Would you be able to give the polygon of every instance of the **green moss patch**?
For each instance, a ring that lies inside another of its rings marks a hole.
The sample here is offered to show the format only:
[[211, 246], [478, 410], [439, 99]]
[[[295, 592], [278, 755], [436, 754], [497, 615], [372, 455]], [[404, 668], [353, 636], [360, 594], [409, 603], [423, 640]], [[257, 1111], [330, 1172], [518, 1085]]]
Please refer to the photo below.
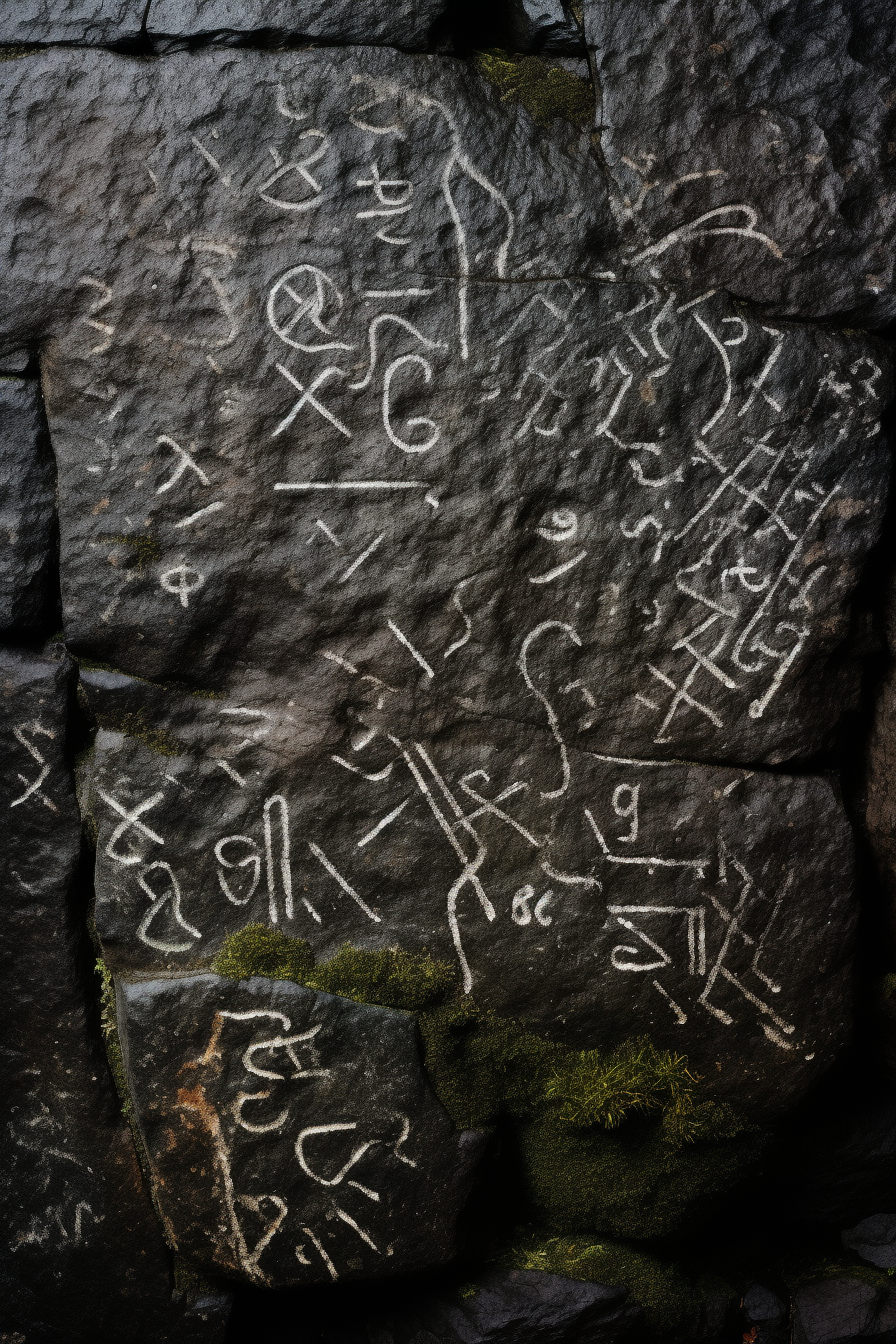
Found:
[[685, 1275], [676, 1267], [638, 1250], [610, 1241], [597, 1242], [588, 1237], [541, 1238], [534, 1232], [520, 1236], [501, 1257], [501, 1263], [509, 1268], [543, 1271], [575, 1279], [628, 1288], [630, 1300], [642, 1308], [649, 1326], [671, 1337], [685, 1337], [696, 1328], [699, 1317], [699, 1295]]
[[104, 544], [111, 544], [124, 546], [131, 552], [136, 561], [137, 567], [141, 572], [145, 564], [151, 564], [161, 559], [162, 552], [158, 542], [152, 535], [144, 534], [102, 534], [98, 537], [98, 541]]
[[396, 948], [373, 951], [346, 946], [326, 962], [316, 965], [310, 944], [261, 924], [252, 924], [228, 937], [212, 969], [237, 980], [257, 975], [286, 979], [345, 998], [415, 1012], [421, 1030], [426, 1068], [435, 1091], [459, 1129], [503, 1126], [518, 1169], [520, 1197], [532, 1216], [553, 1233], [599, 1232], [618, 1237], [643, 1238], [664, 1235], [679, 1227], [692, 1203], [729, 1188], [759, 1156], [768, 1136], [727, 1107], [704, 1099], [683, 1055], [658, 1049], [644, 1036], [624, 1043], [612, 1051], [575, 1051], [545, 1039], [459, 995], [454, 968], [425, 954], [412, 954]]
[[696, 1081], [688, 1071], [686, 1058], [668, 1051], [658, 1051], [647, 1038], [626, 1042], [612, 1056], [604, 1056], [593, 1050], [567, 1055], [555, 1070], [547, 1090], [548, 1096], [556, 1103], [558, 1119], [570, 1127], [585, 1128], [598, 1124], [614, 1129], [631, 1113], [664, 1112], [685, 1130], [691, 1112]]
[[388, 1007], [418, 1011], [440, 1001], [454, 986], [456, 979], [453, 968], [426, 955], [414, 955], [397, 948], [380, 951], [367, 951], [347, 945], [329, 960], [317, 967], [307, 982], [314, 988], [326, 992]]
[[248, 979], [254, 976], [291, 980], [304, 985], [314, 968], [314, 955], [309, 943], [302, 939], [291, 937], [274, 928], [255, 922], [228, 936], [212, 967], [217, 974], [237, 980]]
[[157, 754], [172, 757], [185, 754], [188, 748], [168, 730], [157, 728], [150, 724], [143, 709], [116, 714], [101, 714], [97, 716], [98, 727], [117, 732], [140, 741], [150, 750]]
[[474, 68], [498, 90], [502, 103], [519, 103], [539, 125], [546, 126], [557, 118], [563, 118], [579, 129], [584, 128], [594, 116], [594, 97], [590, 82], [575, 75], [560, 66], [551, 66], [537, 56], [517, 56], [498, 49], [476, 52], [472, 59]]
[[542, 1224], [558, 1232], [575, 1233], [595, 1231], [618, 1237], [640, 1239], [668, 1235], [680, 1226], [692, 1205], [731, 1187], [762, 1152], [766, 1136], [762, 1131], [739, 1120], [729, 1108], [705, 1101], [699, 1109], [703, 1113], [704, 1133], [699, 1139], [669, 1133], [662, 1121], [633, 1121], [620, 1130], [568, 1130], [547, 1110], [517, 1129], [520, 1166], [529, 1206]]

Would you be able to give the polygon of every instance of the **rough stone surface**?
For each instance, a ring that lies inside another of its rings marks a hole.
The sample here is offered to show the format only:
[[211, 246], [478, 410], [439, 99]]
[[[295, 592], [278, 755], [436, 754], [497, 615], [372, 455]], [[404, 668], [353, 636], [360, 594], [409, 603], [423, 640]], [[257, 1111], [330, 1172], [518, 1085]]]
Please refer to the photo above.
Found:
[[119, 1344], [123, 1338], [141, 1344], [220, 1344], [226, 1315], [221, 1298], [188, 1301], [173, 1295], [171, 1262], [139, 1170], [131, 1135], [122, 1117], [100, 1042], [98, 1025], [86, 1002], [91, 966], [82, 946], [86, 936], [69, 902], [79, 851], [80, 827], [70, 776], [64, 760], [69, 674], [66, 660], [0, 651], [0, 806], [3, 816], [4, 923], [0, 962], [4, 1008], [0, 1067], [4, 1109], [4, 1159], [0, 1179], [3, 1231], [5, 1339], [38, 1344]]
[[790, 1304], [765, 1285], [757, 1283], [748, 1284], [743, 1296], [742, 1309], [745, 1339], [749, 1335], [751, 1344], [789, 1344], [790, 1336], [789, 1320], [790, 1316]]
[[888, 1319], [891, 1315], [889, 1299], [894, 1295], [857, 1279], [840, 1277], [813, 1284], [796, 1292], [793, 1301], [793, 1344], [849, 1344], [854, 1340], [875, 1339], [881, 1344], [896, 1338], [896, 1323]]
[[327, 1344], [619, 1344], [639, 1336], [640, 1310], [624, 1305], [625, 1289], [581, 1282], [542, 1272], [515, 1271], [491, 1273], [460, 1289], [412, 1293], [386, 1312], [373, 1310], [365, 1320], [339, 1328], [327, 1335]]
[[36, 381], [0, 377], [0, 631], [34, 631], [59, 618], [56, 594], [55, 469], [49, 441], [40, 390]]
[[142, 23], [148, 0], [10, 0], [0, 12], [0, 43], [19, 44], [46, 43], [73, 43], [99, 45], [133, 41], [140, 36]]
[[238, 983], [214, 975], [118, 982], [118, 1019], [137, 1119], [153, 1169], [159, 1206], [173, 1242], [194, 1260], [252, 1283], [274, 1286], [387, 1276], [440, 1264], [453, 1254], [455, 1221], [468, 1192], [483, 1137], [471, 1131], [458, 1134], [425, 1077], [416, 1025], [411, 1015], [354, 1003], [286, 982], [256, 978]]
[[887, 634], [888, 654], [887, 665], [875, 691], [872, 723], [867, 741], [863, 799], [864, 805], [863, 815], [864, 831], [871, 847], [885, 905], [882, 926], [889, 938], [890, 952], [896, 954], [896, 624], [894, 620], [896, 603], [896, 583], [890, 580], [887, 595]]
[[685, 1050], [709, 1086], [747, 1105], [784, 1107], [827, 1067], [844, 1039], [848, 1017], [848, 973], [853, 925], [851, 843], [841, 806], [829, 780], [561, 753], [550, 735], [490, 721], [446, 724], [421, 739], [404, 730], [398, 700], [337, 664], [322, 659], [308, 683], [298, 676], [276, 698], [202, 699], [97, 670], [81, 674], [101, 729], [84, 803], [98, 825], [96, 924], [110, 963], [123, 970], [176, 969], [213, 956], [227, 933], [258, 919], [308, 939], [321, 958], [343, 946], [423, 948], [455, 965], [459, 980], [483, 1005], [526, 1020], [572, 1044], [607, 1045], [646, 1030], [661, 1044]]
[[152, 38], [165, 37], [194, 38], [202, 36], [227, 39], [250, 35], [257, 41], [260, 36], [306, 39], [328, 43], [394, 46], [406, 50], [418, 50], [427, 47], [431, 27], [446, 8], [446, 0], [401, 0], [397, 3], [384, 4], [376, 0], [151, 0], [147, 20], [147, 31]]
[[[627, 755], [780, 762], [822, 748], [855, 683], [847, 650], [848, 600], [865, 554], [879, 533], [888, 463], [877, 420], [890, 383], [887, 351], [862, 337], [768, 322], [718, 295], [689, 306], [656, 289], [601, 282], [594, 260], [610, 227], [585, 138], [560, 123], [541, 133], [524, 112], [499, 107], [487, 84], [457, 62], [356, 49], [340, 52], [179, 54], [149, 67], [106, 54], [34, 56], [9, 80], [12, 123], [29, 129], [16, 151], [13, 210], [43, 219], [40, 230], [11, 227], [13, 295], [8, 331], [53, 331], [45, 366], [48, 409], [59, 465], [66, 634], [75, 649], [139, 675], [215, 684], [259, 667], [275, 675], [333, 654], [398, 689], [423, 722], [459, 703], [480, 715], [548, 725], [572, 745]], [[75, 200], [60, 197], [56, 124], [64, 107], [74, 128], [64, 153], [81, 166]], [[71, 285], [71, 250], [78, 250], [80, 279]]]
[[888, 1096], [855, 1094], [848, 1111], [807, 1135], [793, 1134], [785, 1147], [779, 1196], [781, 1215], [806, 1221], [820, 1221], [838, 1229], [852, 1225], [880, 1211], [882, 1193], [896, 1189], [896, 1097], [890, 1089]]
[[585, 55], [585, 45], [583, 29], [573, 15], [560, 0], [512, 0], [507, 7], [507, 20], [511, 45], [518, 50], [570, 57], [579, 57]]
[[885, 1214], [881, 1213], [863, 1220], [854, 1227], [844, 1231], [841, 1236], [844, 1247], [853, 1251], [864, 1260], [878, 1267], [888, 1269], [896, 1269], [896, 1214]]
[[6, 351], [0, 358], [0, 378], [25, 373], [32, 361], [32, 353], [25, 349]]
[[623, 275], [651, 276], [690, 295], [718, 285], [780, 314], [814, 318], [840, 317], [866, 325], [885, 324], [896, 315], [894, 256], [896, 233], [896, 145], [893, 108], [896, 97], [896, 10], [887, 0], [763, 1], [745, 6], [737, 0], [669, 0], [649, 5], [637, 0], [585, 0], [585, 26], [602, 100], [597, 119], [617, 215], [628, 236], [621, 254]]

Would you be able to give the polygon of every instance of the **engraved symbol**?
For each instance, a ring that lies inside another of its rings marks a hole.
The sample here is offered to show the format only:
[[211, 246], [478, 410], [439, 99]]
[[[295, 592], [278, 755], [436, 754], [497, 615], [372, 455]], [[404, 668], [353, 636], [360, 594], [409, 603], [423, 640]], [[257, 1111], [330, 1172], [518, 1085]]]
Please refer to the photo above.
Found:
[[31, 796], [37, 797], [49, 810], [57, 812], [59, 808], [42, 791], [41, 787], [49, 772], [50, 768], [37, 746], [24, 735], [26, 731], [54, 739], [55, 733], [35, 722], [30, 724], [23, 724], [13, 729], [13, 733], [18, 742], [24, 747], [40, 768], [38, 776], [29, 784], [27, 777], [18, 771], [17, 776], [25, 787], [25, 791], [17, 798], [9, 803], [10, 808], [21, 805]]
[[[139, 884], [152, 902], [150, 910], [146, 913], [137, 930], [138, 937], [147, 945], [164, 952], [184, 952], [190, 950], [193, 940], [203, 937], [200, 932], [183, 918], [180, 907], [181, 891], [173, 869], [166, 861], [155, 861], [147, 866], [138, 877]], [[175, 942], [162, 940], [149, 935], [149, 927], [166, 904], [170, 906], [171, 913], [176, 923], [191, 936], [190, 940]], [[168, 882], [161, 892], [156, 892], [147, 881], [148, 875], [155, 870], [160, 870], [167, 876]]]
[[164, 798], [164, 791], [159, 791], [130, 810], [126, 809], [117, 799], [98, 788], [98, 796], [110, 806], [124, 820], [116, 827], [106, 845], [105, 852], [109, 858], [125, 865], [141, 863], [141, 855], [133, 851], [121, 854], [116, 848], [117, 842], [131, 830], [135, 830], [157, 844], [165, 844], [164, 839], [138, 819], [158, 804]]
[[202, 575], [193, 567], [184, 562], [168, 570], [160, 576], [160, 585], [168, 592], [179, 597], [182, 607], [187, 608], [189, 604], [189, 597], [203, 586], [205, 581]]
[[[339, 317], [344, 303], [343, 296], [329, 275], [311, 264], [302, 264], [287, 271], [270, 289], [267, 306], [267, 319], [272, 329], [279, 338], [292, 347], [307, 353], [316, 353], [331, 349], [350, 350], [352, 345], [332, 339], [332, 333], [329, 326]], [[301, 343], [293, 338], [294, 328], [305, 321], [329, 340], [313, 344]], [[302, 287], [309, 282], [299, 277], [309, 277], [313, 282], [313, 292], [301, 293]]]
[[[258, 194], [265, 201], [279, 208], [295, 213], [306, 212], [318, 204], [323, 190], [321, 185], [308, 170], [309, 166], [322, 158], [327, 150], [328, 138], [321, 130], [309, 129], [299, 136], [300, 141], [315, 138], [321, 141], [304, 159], [284, 163], [276, 149], [272, 147], [270, 151], [276, 169], [260, 187]], [[269, 190], [289, 174], [295, 174], [306, 184], [312, 188], [314, 195], [303, 200], [292, 201], [271, 194]]]

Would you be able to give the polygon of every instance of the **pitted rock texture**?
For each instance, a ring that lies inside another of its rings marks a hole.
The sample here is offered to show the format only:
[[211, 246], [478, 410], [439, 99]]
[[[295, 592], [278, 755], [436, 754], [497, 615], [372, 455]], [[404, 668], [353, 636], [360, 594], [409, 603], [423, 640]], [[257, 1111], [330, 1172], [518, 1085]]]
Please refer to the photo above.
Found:
[[407, 50], [419, 50], [428, 47], [432, 26], [446, 9], [446, 0], [401, 0], [397, 3], [384, 4], [377, 0], [151, 0], [147, 17], [147, 32], [151, 38], [182, 38], [214, 37], [219, 40], [274, 38], [304, 39], [334, 44], [388, 45]]
[[[525, 113], [499, 109], [488, 86], [457, 62], [368, 50], [267, 56], [254, 53], [179, 54], [149, 68], [108, 54], [46, 55], [15, 63], [8, 104], [22, 130], [13, 193], [42, 228], [10, 227], [17, 302], [8, 319], [9, 340], [52, 331], [45, 367], [48, 409], [59, 466], [65, 631], [74, 649], [138, 675], [220, 685], [249, 668], [275, 674], [334, 655], [398, 690], [423, 723], [459, 703], [472, 713], [540, 724], [578, 747], [638, 756], [781, 762], [819, 750], [855, 689], [856, 669], [845, 647], [850, 592], [880, 528], [888, 463], [878, 421], [892, 379], [886, 349], [864, 338], [768, 321], [720, 296], [680, 304], [673, 293], [595, 280], [609, 225], [587, 142], [568, 127], [539, 132]], [[63, 198], [54, 162], [57, 110], [66, 107], [75, 130], [64, 151], [84, 169]], [[71, 284], [71, 250], [83, 271]]]
[[896, 1269], [896, 1214], [880, 1213], [863, 1220], [855, 1226], [842, 1232], [841, 1237], [844, 1247], [855, 1252], [860, 1258], [873, 1265], [890, 1270]]
[[515, 50], [536, 52], [573, 58], [585, 55], [584, 31], [571, 10], [560, 0], [511, 0], [504, 10], [510, 44]]
[[790, 1330], [789, 1318], [790, 1312], [789, 1304], [765, 1284], [753, 1283], [747, 1286], [744, 1292], [742, 1302], [743, 1323], [746, 1328], [744, 1332], [751, 1335], [751, 1344], [789, 1344]]
[[578, 1282], [552, 1273], [519, 1271], [494, 1271], [461, 1288], [410, 1292], [390, 1308], [360, 1313], [361, 1319], [343, 1324], [337, 1315], [324, 1331], [309, 1330], [309, 1344], [534, 1344], [620, 1344], [640, 1338], [643, 1325], [641, 1311], [625, 1304], [626, 1290], [602, 1284]]
[[883, 916], [878, 925], [886, 936], [891, 954], [896, 953], [896, 577], [891, 572], [884, 581], [883, 622], [885, 657], [882, 673], [874, 689], [872, 720], [865, 747], [865, 767], [862, 786], [863, 828], [872, 851], [884, 904]]
[[321, 958], [344, 945], [426, 951], [456, 966], [459, 985], [479, 1002], [576, 1046], [612, 1045], [646, 1030], [657, 1043], [686, 1053], [711, 1090], [749, 1108], [774, 1110], [792, 1103], [830, 1063], [847, 1033], [853, 909], [851, 839], [839, 799], [829, 780], [561, 753], [549, 734], [492, 721], [447, 723], [421, 739], [403, 729], [396, 700], [338, 664], [323, 662], [313, 681], [296, 676], [276, 699], [211, 700], [168, 693], [108, 672], [84, 672], [84, 685], [101, 726], [84, 801], [98, 828], [95, 923], [110, 963], [125, 971], [184, 968], [214, 957], [226, 934], [258, 920], [307, 939]]
[[237, 983], [212, 974], [118, 983], [118, 1018], [138, 1123], [149, 1154], [161, 1213], [178, 1248], [196, 1261], [259, 1285], [280, 1286], [383, 1276], [439, 1265], [453, 1254], [455, 1222], [466, 1197], [484, 1137], [471, 1131], [458, 1134], [425, 1078], [416, 1024], [409, 1014], [358, 1004], [287, 982], [255, 978]]
[[93, 971], [72, 893], [80, 845], [80, 824], [64, 752], [71, 667], [60, 648], [58, 657], [0, 651], [0, 807], [3, 817], [4, 934], [0, 956], [4, 1001], [0, 1067], [4, 1100], [4, 1157], [0, 1186], [3, 1223], [4, 1325], [7, 1340], [25, 1339], [36, 1344], [119, 1344], [124, 1337], [139, 1344], [220, 1344], [227, 1315], [219, 1298], [201, 1304], [173, 1296], [171, 1261], [139, 1171], [131, 1134], [121, 1114], [92, 1011], [86, 1005]]
[[140, 37], [143, 20], [147, 7], [147, 0], [11, 0], [0, 13], [0, 44], [65, 43], [100, 45], [135, 41]]
[[0, 628], [3, 632], [46, 630], [49, 622], [58, 618], [56, 590], [55, 471], [39, 386], [36, 381], [0, 377]]
[[793, 1344], [850, 1344], [854, 1341], [877, 1340], [881, 1344], [890, 1344], [896, 1336], [896, 1293], [878, 1288], [857, 1278], [840, 1277], [818, 1282], [795, 1292], [793, 1303]]
[[896, 11], [886, 0], [762, 1], [747, 6], [734, 0], [666, 0], [652, 5], [636, 0], [585, 0], [585, 28], [602, 101], [597, 114], [603, 154], [613, 186], [612, 201], [626, 240], [620, 256], [621, 275], [655, 279], [691, 297], [717, 285], [781, 315], [845, 319], [866, 325], [884, 325], [896, 315], [893, 261], [896, 227]]

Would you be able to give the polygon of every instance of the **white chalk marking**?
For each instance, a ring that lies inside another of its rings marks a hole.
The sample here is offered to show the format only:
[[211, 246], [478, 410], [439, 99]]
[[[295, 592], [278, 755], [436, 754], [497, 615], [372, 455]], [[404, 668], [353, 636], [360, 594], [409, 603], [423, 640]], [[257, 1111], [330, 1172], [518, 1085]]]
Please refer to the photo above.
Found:
[[[336, 1281], [339, 1276], [335, 1266], [320, 1242], [313, 1232], [307, 1226], [303, 1226], [302, 1230], [309, 1238], [314, 1245], [323, 1260], [332, 1279]], [[308, 1263], [300, 1254], [300, 1248], [296, 1247], [296, 1253], [301, 1263]]]
[[221, 501], [216, 501], [190, 515], [174, 525], [177, 528], [182, 528], [192, 524], [208, 514], [214, 513], [223, 509], [226, 505]]
[[375, 551], [385, 538], [385, 533], [378, 536], [352, 563], [340, 578], [338, 582], [342, 583], [346, 582], [365, 560]]
[[406, 799], [390, 812], [375, 825], [357, 844], [358, 848], [364, 847], [379, 833], [398, 817], [408, 804], [409, 799]]
[[275, 483], [274, 490], [279, 491], [370, 490], [381, 490], [429, 488], [429, 482], [418, 480], [350, 480], [348, 481], [325, 481], [285, 482]]
[[342, 889], [351, 897], [371, 920], [375, 922], [381, 922], [381, 917], [372, 910], [355, 890], [342, 876], [319, 847], [315, 843], [308, 841], [309, 848], [321, 864], [334, 878]]
[[337, 1206], [334, 1210], [337, 1216], [357, 1233], [359, 1237], [375, 1251], [379, 1253], [378, 1247], [370, 1237], [347, 1213]]
[[246, 780], [238, 774], [238, 772], [230, 766], [228, 762], [220, 758], [214, 758], [214, 763], [222, 769], [230, 776], [239, 787], [245, 787]]
[[387, 623], [389, 628], [395, 636], [408, 650], [427, 675], [428, 679], [432, 679], [436, 676], [434, 670], [430, 665], [393, 621], [390, 618]]
[[678, 1025], [684, 1025], [687, 1021], [687, 1016], [675, 1001], [671, 997], [658, 981], [655, 978], [652, 982], [653, 987], [666, 999], [675, 1014]]
[[541, 585], [549, 583], [575, 567], [586, 557], [587, 551], [582, 549], [576, 556], [541, 575], [529, 578], [530, 584]]

